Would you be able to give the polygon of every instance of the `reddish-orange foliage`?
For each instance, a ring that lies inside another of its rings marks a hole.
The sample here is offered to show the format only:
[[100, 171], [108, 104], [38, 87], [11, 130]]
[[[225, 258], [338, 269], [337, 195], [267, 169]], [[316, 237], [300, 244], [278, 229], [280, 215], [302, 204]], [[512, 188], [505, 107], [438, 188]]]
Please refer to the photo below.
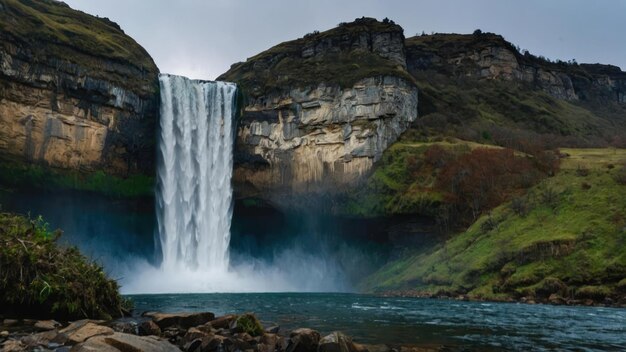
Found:
[[457, 210], [461, 216], [471, 215], [472, 219], [476, 218], [484, 211], [497, 206], [507, 200], [513, 195], [531, 186], [538, 181], [542, 174], [537, 165], [531, 157], [516, 156], [512, 149], [496, 149], [478, 148], [448, 163], [442, 168], [437, 181], [437, 187], [446, 193], [448, 200]]

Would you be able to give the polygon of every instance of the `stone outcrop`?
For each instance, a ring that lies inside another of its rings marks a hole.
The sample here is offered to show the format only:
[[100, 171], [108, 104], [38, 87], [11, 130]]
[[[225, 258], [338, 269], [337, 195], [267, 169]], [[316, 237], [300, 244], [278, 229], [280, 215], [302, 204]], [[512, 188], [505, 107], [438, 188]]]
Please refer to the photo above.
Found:
[[7, 159], [47, 165], [52, 167], [90, 172], [100, 170], [119, 176], [126, 176], [133, 173], [152, 173], [154, 161], [154, 132], [158, 111], [158, 70], [149, 55], [114, 23], [73, 10], [61, 2], [46, 0], [35, 3], [18, 0], [2, 0], [0, 17], [0, 87], [0, 156]]
[[237, 82], [243, 91], [245, 104], [238, 128], [234, 178], [237, 190], [246, 195], [259, 191], [265, 195], [314, 193], [343, 191], [343, 186], [352, 186], [364, 175], [369, 172], [384, 150], [402, 134], [417, 117], [418, 92], [413, 79], [406, 70], [404, 38], [402, 28], [389, 21], [380, 22], [373, 19], [363, 18], [322, 33], [313, 33], [297, 40], [281, 44], [241, 63], [236, 64], [218, 79]]
[[499, 35], [488, 33], [476, 33], [471, 35], [451, 34], [443, 34], [425, 35], [407, 38], [406, 45], [408, 70], [413, 74], [420, 72], [435, 71], [449, 76], [464, 77], [472, 77], [480, 79], [494, 79], [523, 82], [543, 91], [556, 98], [567, 100], [583, 100], [610, 101], [624, 103], [626, 91], [626, 73], [614, 66], [594, 64], [595, 65], [560, 62], [550, 62], [540, 57], [535, 57], [527, 52], [523, 54], [514, 46]]
[[347, 90], [337, 86], [321, 84], [314, 88], [296, 89], [289, 91], [288, 96], [272, 96], [266, 98], [273, 108], [267, 109], [258, 105], [248, 105], [240, 122], [237, 144], [239, 166], [235, 171], [235, 182], [241, 183], [248, 182], [260, 189], [283, 187], [289, 191], [311, 191], [340, 184], [349, 184], [368, 172], [375, 161], [379, 159], [383, 151], [400, 136], [417, 116], [417, 88], [400, 78], [388, 76], [363, 79]]

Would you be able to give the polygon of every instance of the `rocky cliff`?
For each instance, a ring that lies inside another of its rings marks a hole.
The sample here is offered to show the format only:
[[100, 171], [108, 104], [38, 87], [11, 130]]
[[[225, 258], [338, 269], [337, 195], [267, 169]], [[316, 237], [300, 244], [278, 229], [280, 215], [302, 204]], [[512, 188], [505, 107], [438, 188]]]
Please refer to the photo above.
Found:
[[0, 0], [0, 126], [0, 156], [6, 160], [40, 164], [56, 168], [76, 170], [87, 173], [100, 170], [113, 175], [125, 177], [135, 173], [151, 174], [154, 166], [154, 132], [158, 109], [158, 69], [146, 51], [129, 37], [114, 22], [73, 10], [63, 3], [50, 0], [33, 1], [27, 0]]
[[565, 100], [610, 101], [624, 103], [626, 91], [626, 73], [614, 66], [595, 64], [578, 64], [574, 62], [551, 62], [546, 59], [532, 55], [526, 51], [522, 52], [500, 35], [477, 32], [473, 34], [441, 34], [417, 36], [406, 39], [407, 63], [410, 72], [431, 71], [442, 73], [449, 76], [458, 76], [523, 82], [556, 98]]
[[321, 33], [312, 33], [300, 39], [278, 45], [242, 63], [234, 64], [230, 70], [217, 79], [237, 82], [243, 90], [245, 104], [238, 131], [237, 164], [235, 171], [235, 183], [247, 186], [238, 189], [299, 192], [341, 190], [343, 185], [352, 184], [369, 170], [382, 153], [417, 117], [417, 89], [413, 79], [406, 70], [403, 30], [389, 21], [379, 22], [373, 19], [364, 18]]

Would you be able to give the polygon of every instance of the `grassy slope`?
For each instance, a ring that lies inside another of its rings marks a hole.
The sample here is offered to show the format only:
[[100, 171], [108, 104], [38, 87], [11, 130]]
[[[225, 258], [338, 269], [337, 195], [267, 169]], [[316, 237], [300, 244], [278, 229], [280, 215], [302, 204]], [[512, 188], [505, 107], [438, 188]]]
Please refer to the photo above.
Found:
[[[620, 167], [610, 169], [606, 166], [626, 157], [626, 150], [607, 150], [602, 155], [596, 150], [568, 149], [573, 158], [563, 164], [564, 170], [529, 190], [524, 199], [529, 210], [524, 217], [513, 211], [510, 203], [504, 204], [483, 216], [465, 231], [435, 248], [424, 248], [385, 266], [363, 282], [362, 289], [370, 291], [407, 289], [437, 293], [445, 292], [468, 293], [472, 296], [491, 299], [528, 296], [545, 297], [551, 293], [557, 293], [565, 297], [600, 299], [607, 295], [618, 296], [623, 294], [626, 284], [626, 187], [617, 183], [614, 178]], [[588, 176], [580, 176], [579, 162], [592, 157], [594, 161], [583, 164], [582, 168], [588, 168]]]
[[500, 148], [496, 146], [487, 145], [450, 138], [433, 140], [418, 141], [412, 133], [407, 133], [384, 152], [382, 158], [376, 165], [374, 171], [363, 186], [353, 190], [342, 199], [340, 208], [335, 210], [339, 213], [349, 216], [361, 216], [365, 217], [410, 214], [418, 214], [435, 216], [444, 195], [435, 188], [436, 172], [438, 172], [424, 163], [424, 153], [429, 147], [437, 145], [457, 154], [464, 153], [477, 147]]
[[86, 54], [116, 59], [141, 68], [152, 71], [156, 70], [154, 63], [145, 50], [122, 31], [118, 25], [106, 19], [95, 17], [73, 9], [66, 5], [52, 0], [0, 0], [3, 9], [0, 13], [0, 30], [29, 43], [40, 42], [60, 45], [60, 47], [49, 47], [62, 57], [66, 55], [63, 51], [62, 46], [76, 49]]
[[106, 319], [121, 316], [125, 302], [119, 294], [117, 282], [108, 278], [100, 266], [88, 260], [74, 248], [62, 248], [54, 242], [61, 232], [50, 232], [46, 223], [41, 218], [33, 219], [6, 213], [0, 213], [0, 293], [0, 313], [15, 314], [21, 316], [30, 316], [38, 318], [53, 317], [57, 319], [76, 319], [85, 318]]

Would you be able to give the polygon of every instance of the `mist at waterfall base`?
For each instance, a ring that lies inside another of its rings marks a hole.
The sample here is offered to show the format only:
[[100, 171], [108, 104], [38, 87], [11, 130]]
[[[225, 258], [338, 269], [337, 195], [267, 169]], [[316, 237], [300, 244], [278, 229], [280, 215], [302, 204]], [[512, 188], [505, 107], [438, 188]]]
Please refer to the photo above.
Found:
[[[136, 293], [182, 292], [323, 291], [349, 290], [350, 286], [345, 267], [350, 265], [345, 258], [358, 261], [360, 255], [346, 246], [337, 246], [338, 240], [331, 246], [311, 225], [300, 236], [288, 235], [289, 240], [281, 247], [269, 248], [258, 243], [245, 245], [245, 251], [234, 252], [231, 261], [230, 244], [231, 240], [233, 147], [235, 134], [236, 86], [229, 83], [192, 80], [179, 76], [161, 75], [159, 79], [161, 88], [161, 105], [158, 178], [156, 196], [157, 219], [161, 260], [158, 268], [148, 263], [137, 264], [125, 286], [125, 291]], [[272, 250], [270, 257], [256, 250]], [[300, 219], [300, 223], [308, 225], [312, 222]], [[268, 226], [265, 220], [259, 227]]]
[[[43, 216], [52, 228], [64, 229], [61, 242], [77, 246], [88, 256], [102, 263], [108, 273], [120, 282], [123, 293], [277, 292], [297, 291], [320, 292], [352, 291], [355, 282], [380, 262], [381, 245], [369, 237], [368, 223], [337, 219], [312, 212], [300, 213], [270, 208], [250, 208], [238, 201], [233, 208], [231, 181], [234, 128], [233, 114], [236, 86], [227, 83], [194, 81], [182, 77], [162, 75], [160, 79], [162, 99], [158, 178], [155, 199], [116, 200], [93, 194], [74, 192], [14, 192], [0, 195], [0, 202], [6, 210]], [[153, 200], [157, 210], [155, 216]]]

